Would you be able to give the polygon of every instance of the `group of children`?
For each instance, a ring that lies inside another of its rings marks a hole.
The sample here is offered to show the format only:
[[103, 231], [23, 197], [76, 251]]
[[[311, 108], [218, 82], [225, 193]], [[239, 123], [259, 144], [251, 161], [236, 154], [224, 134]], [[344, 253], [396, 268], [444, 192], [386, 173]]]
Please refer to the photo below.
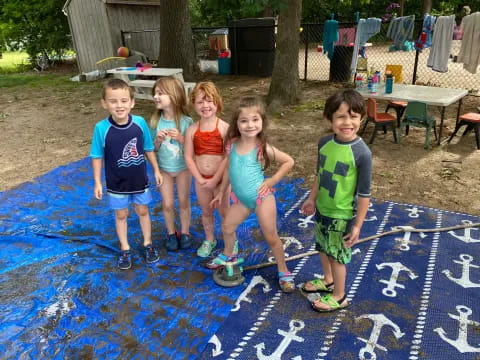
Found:
[[[115, 226], [121, 249], [118, 265], [119, 269], [130, 269], [132, 254], [127, 237], [128, 206], [132, 203], [139, 218], [146, 262], [153, 263], [159, 260], [158, 249], [152, 244], [151, 223], [148, 207], [151, 198], [146, 169], [146, 157], [152, 166], [156, 184], [160, 191], [167, 235], [165, 246], [169, 251], [191, 248], [192, 240], [189, 230], [191, 218], [190, 197], [190, 186], [193, 176], [205, 237], [197, 252], [198, 257], [208, 258], [217, 245], [214, 232], [214, 208], [221, 214], [224, 250], [206, 263], [209, 269], [218, 269], [227, 263], [235, 264], [238, 254], [237, 228], [252, 212], [256, 214], [261, 230], [277, 262], [279, 286], [284, 293], [295, 291], [294, 275], [288, 271], [282, 243], [277, 232], [276, 205], [273, 189], [295, 164], [292, 157], [269, 144], [266, 132], [268, 124], [264, 104], [258, 97], [249, 96], [240, 99], [229, 124], [218, 117], [222, 112], [223, 102], [218, 90], [212, 82], [199, 82], [190, 94], [190, 104], [199, 120], [195, 122], [190, 118], [183, 84], [175, 78], [165, 77], [156, 81], [152, 91], [156, 110], [148, 123], [141, 117], [129, 114], [135, 105], [132, 88], [121, 79], [110, 79], [105, 83], [101, 103], [111, 115], [96, 124], [91, 147], [95, 197], [100, 200], [103, 195], [101, 169], [104, 162], [108, 201], [115, 214]], [[348, 306], [345, 290], [346, 264], [350, 261], [352, 245], [356, 243], [369, 205], [371, 169], [371, 152], [357, 133], [365, 111], [363, 97], [353, 90], [345, 90], [328, 97], [323, 115], [331, 122], [333, 134], [320, 139], [318, 147], [317, 178], [301, 210], [305, 215], [315, 214], [314, 234], [325, 278], [307, 281], [301, 288], [305, 293], [322, 292], [324, 296], [312, 303], [313, 309], [321, 312], [337, 310]], [[174, 190], [176, 186], [180, 218], [180, 232], [175, 227]], [[265, 178], [264, 172], [272, 162], [278, 163], [278, 169], [271, 177]]]

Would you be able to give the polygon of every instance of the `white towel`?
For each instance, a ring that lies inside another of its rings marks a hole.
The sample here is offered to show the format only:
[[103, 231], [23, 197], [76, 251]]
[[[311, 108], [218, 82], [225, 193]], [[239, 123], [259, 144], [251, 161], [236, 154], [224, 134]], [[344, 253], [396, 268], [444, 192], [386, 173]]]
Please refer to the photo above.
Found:
[[463, 31], [463, 36], [460, 51], [456, 61], [464, 63], [464, 69], [475, 75], [480, 61], [480, 12], [476, 12], [467, 16], [462, 19], [461, 27]]
[[427, 66], [432, 68], [432, 70], [440, 72], [448, 72], [448, 62], [450, 55], [451, 47], [453, 36], [453, 32], [455, 24], [455, 15], [443, 16], [438, 17], [434, 26], [432, 40], [432, 44], [427, 62]]

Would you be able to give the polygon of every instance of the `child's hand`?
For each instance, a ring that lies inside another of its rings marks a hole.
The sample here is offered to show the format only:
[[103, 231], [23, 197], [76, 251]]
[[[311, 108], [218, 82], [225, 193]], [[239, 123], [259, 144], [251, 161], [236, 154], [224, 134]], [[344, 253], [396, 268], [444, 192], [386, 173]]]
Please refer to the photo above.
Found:
[[101, 200], [103, 196], [103, 192], [102, 185], [100, 184], [95, 184], [94, 189], [94, 195], [96, 199]]
[[272, 192], [273, 188], [273, 180], [270, 179], [272, 178], [268, 178], [260, 185], [257, 192], [260, 197], [261, 197], [268, 194], [268, 193]]
[[218, 180], [217, 182], [214, 178], [206, 179], [204, 177], [204, 181], [205, 182], [201, 183], [201, 187], [205, 189], [209, 189], [212, 190], [216, 188], [218, 184]]
[[345, 243], [344, 241], [344, 246], [347, 248], [349, 248], [356, 244], [358, 242], [360, 233], [360, 227], [359, 229], [356, 225], [352, 225], [350, 233], [345, 236], [344, 237]]
[[222, 194], [221, 190], [213, 199], [209, 204], [211, 208], [219, 208], [222, 203], [223, 192]]
[[169, 129], [168, 131], [168, 135], [174, 140], [182, 143], [183, 137], [180, 132], [176, 129], [175, 128], [173, 129]]
[[163, 178], [160, 172], [158, 171], [154, 173], [155, 178], [157, 187], [160, 187], [163, 183]]
[[156, 136], [156, 140], [160, 142], [163, 142], [168, 135], [168, 131], [164, 129], [160, 130], [158, 130]]
[[315, 206], [315, 202], [313, 199], [307, 198], [307, 199], [303, 204], [300, 210], [301, 213], [308, 216], [314, 214], [316, 209]]

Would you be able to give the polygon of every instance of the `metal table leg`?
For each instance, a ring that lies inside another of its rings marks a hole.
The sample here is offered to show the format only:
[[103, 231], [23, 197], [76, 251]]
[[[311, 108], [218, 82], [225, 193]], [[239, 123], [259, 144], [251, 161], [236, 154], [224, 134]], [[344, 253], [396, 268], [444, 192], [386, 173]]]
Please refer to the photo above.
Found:
[[441, 117], [439, 130], [437, 142], [437, 145], [440, 145], [442, 136], [443, 126], [445, 114], [445, 106], [443, 106], [441, 110]]

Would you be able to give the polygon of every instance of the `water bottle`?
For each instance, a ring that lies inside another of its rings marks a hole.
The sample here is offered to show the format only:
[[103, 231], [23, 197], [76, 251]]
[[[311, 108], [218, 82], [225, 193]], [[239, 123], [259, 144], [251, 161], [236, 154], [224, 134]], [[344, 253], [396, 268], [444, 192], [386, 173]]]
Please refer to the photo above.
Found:
[[370, 92], [372, 92], [372, 76], [368, 76], [367, 83], [367, 90]]
[[385, 89], [385, 93], [390, 94], [392, 93], [393, 89], [393, 76], [390, 71], [386, 73]]
[[363, 86], [363, 80], [362, 76], [358, 75], [355, 80], [355, 85], [357, 90], [362, 88]]

